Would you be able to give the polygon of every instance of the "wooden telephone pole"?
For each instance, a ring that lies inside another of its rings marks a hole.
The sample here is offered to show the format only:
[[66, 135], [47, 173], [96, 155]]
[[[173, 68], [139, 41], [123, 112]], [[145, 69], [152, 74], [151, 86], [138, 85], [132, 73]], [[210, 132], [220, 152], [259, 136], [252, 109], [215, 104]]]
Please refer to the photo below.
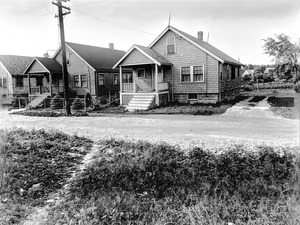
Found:
[[[65, 40], [64, 29], [63, 16], [70, 14], [70, 8], [62, 5], [62, 1], [65, 2], [71, 1], [69, 0], [57, 0], [57, 2], [52, 2], [52, 4], [56, 5], [58, 8], [58, 15], [54, 16], [59, 18], [60, 35], [61, 43], [62, 58], [62, 62], [64, 89], [64, 94], [66, 111], [66, 115], [70, 115], [71, 114], [71, 110], [69, 100], [69, 94], [68, 75], [66, 57], [66, 53]], [[63, 13], [63, 9], [69, 10]]]

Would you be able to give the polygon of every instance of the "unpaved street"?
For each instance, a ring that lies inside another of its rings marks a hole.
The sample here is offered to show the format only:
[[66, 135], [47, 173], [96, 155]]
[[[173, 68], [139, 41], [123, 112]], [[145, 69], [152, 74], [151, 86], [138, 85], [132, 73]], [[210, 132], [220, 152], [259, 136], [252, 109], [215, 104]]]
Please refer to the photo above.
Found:
[[54, 117], [50, 118], [44, 117], [30, 117], [18, 115], [9, 115], [7, 110], [1, 110], [0, 129], [13, 129], [18, 128], [33, 129], [55, 129], [72, 134], [84, 135], [95, 140], [110, 138], [122, 138], [132, 140], [147, 140], [153, 142], [165, 141], [171, 144], [177, 144], [184, 147], [191, 145], [196, 145], [210, 148], [225, 145], [237, 143], [248, 144], [266, 143], [272, 145], [286, 145], [299, 146], [299, 121], [274, 116], [265, 106], [245, 109], [238, 105], [228, 110], [224, 115], [214, 116], [171, 115], [101, 115], [97, 117]]

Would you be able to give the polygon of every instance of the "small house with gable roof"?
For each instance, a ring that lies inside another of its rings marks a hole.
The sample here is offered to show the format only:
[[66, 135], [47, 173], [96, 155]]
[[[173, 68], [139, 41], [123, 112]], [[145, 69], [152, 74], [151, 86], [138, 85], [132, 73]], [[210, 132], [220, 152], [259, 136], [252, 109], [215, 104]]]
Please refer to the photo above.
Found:
[[[122, 58], [115, 64], [113, 68], [119, 68], [120, 72], [120, 100], [121, 104], [127, 106], [129, 110], [140, 110], [147, 109], [154, 105], [159, 105], [171, 101], [176, 101], [190, 103], [203, 102], [212, 103], [236, 96], [240, 93], [240, 71], [242, 64], [228, 55], [203, 40], [203, 32], [198, 32], [197, 38], [169, 25], [148, 47], [137, 45], [132, 46]], [[122, 70], [132, 68], [133, 74], [129, 76], [123, 74]]]

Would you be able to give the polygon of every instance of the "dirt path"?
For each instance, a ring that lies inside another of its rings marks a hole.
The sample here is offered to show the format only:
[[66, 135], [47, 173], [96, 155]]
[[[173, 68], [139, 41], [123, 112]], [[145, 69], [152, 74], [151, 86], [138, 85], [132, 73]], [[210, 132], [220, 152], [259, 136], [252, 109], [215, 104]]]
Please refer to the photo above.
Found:
[[38, 117], [30, 117], [15, 115], [10, 115], [6, 112], [2, 111], [0, 123], [0, 129], [9, 129], [18, 127], [28, 129], [57, 129], [70, 134], [76, 134], [90, 137], [94, 140], [113, 138], [121, 138], [129, 140], [145, 140], [153, 142], [159, 142], [163, 141], [172, 144], [177, 144], [184, 147], [191, 145], [203, 146], [210, 148], [237, 143], [247, 143], [251, 144], [264, 143], [272, 145], [288, 145], [299, 146], [299, 121], [274, 116], [268, 108], [269, 104], [263, 101], [253, 107], [248, 107], [244, 101], [229, 109], [224, 115], [208, 116], [176, 115], [102, 115], [98, 117], [60, 117], [56, 118]]

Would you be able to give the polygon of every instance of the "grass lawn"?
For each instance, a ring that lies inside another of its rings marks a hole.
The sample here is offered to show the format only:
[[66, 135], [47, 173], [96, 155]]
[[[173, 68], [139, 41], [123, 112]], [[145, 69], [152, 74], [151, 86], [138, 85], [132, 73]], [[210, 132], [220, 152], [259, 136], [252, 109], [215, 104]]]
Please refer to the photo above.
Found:
[[2, 224], [19, 224], [31, 211], [36, 206], [43, 205], [50, 194], [60, 189], [80, 163], [84, 155], [88, 152], [92, 142], [86, 138], [75, 136], [70, 136], [60, 132], [47, 132], [43, 130], [37, 130], [27, 131], [20, 129], [17, 129], [7, 132], [0, 130], [0, 223], [7, 222]]
[[5, 175], [1, 184], [0, 207], [0, 221], [7, 222], [11, 224], [20, 224], [35, 206], [43, 206], [50, 194], [58, 191], [63, 186], [74, 171], [78, 172], [70, 184], [69, 192], [61, 196], [62, 200], [56, 204], [50, 205], [46, 224], [150, 224], [156, 225], [173, 224], [227, 224], [231, 222], [238, 224], [280, 224], [295, 225], [300, 223], [299, 201], [300, 197], [299, 174], [300, 166], [299, 156], [294, 155], [288, 147], [283, 147], [279, 150], [266, 146], [257, 146], [256, 151], [249, 151], [247, 146], [238, 145], [230, 149], [224, 148], [219, 149], [216, 153], [207, 151], [201, 148], [191, 148], [185, 151], [176, 146], [165, 144], [152, 144], [144, 141], [132, 142], [111, 139], [99, 142], [99, 147], [90, 163], [80, 174], [76, 169], [91, 146], [92, 142], [85, 138], [67, 135], [60, 132], [46, 132], [42, 130], [27, 131], [20, 129], [1, 133], [1, 163], [0, 178]]

